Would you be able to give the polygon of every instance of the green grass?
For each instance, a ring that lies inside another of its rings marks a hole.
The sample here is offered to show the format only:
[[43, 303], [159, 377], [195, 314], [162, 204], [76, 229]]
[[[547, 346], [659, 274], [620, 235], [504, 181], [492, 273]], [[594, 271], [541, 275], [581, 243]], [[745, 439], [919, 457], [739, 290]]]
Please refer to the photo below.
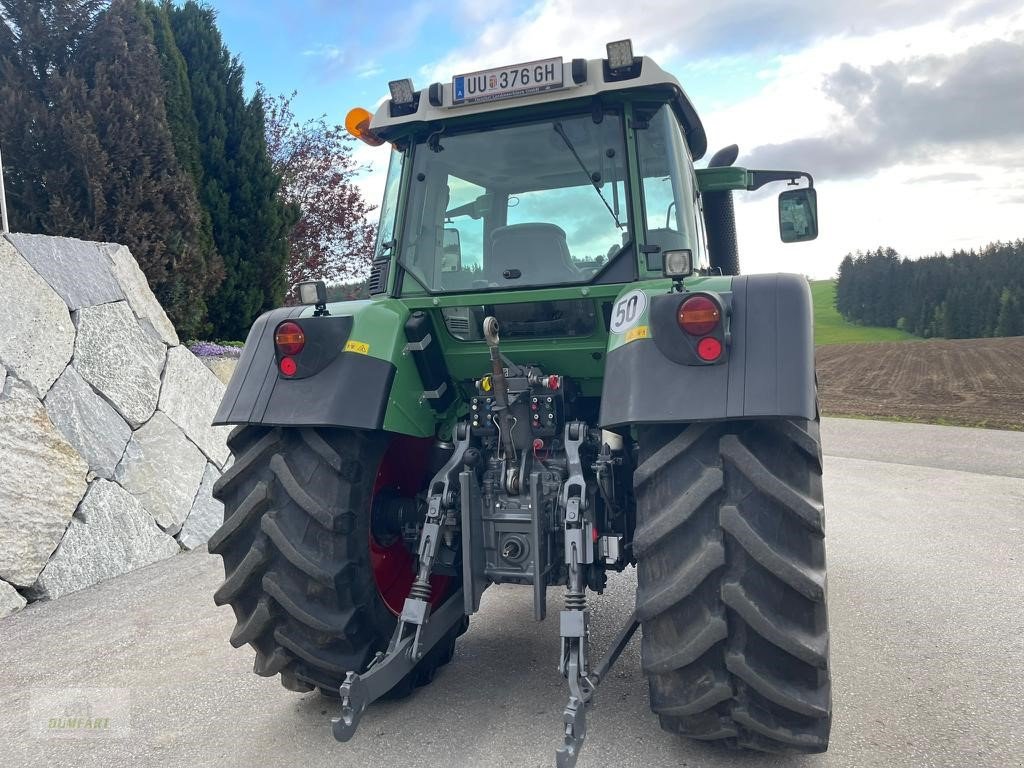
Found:
[[918, 338], [908, 333], [893, 328], [862, 326], [847, 322], [834, 308], [835, 280], [810, 281], [814, 307], [815, 345], [914, 340]]

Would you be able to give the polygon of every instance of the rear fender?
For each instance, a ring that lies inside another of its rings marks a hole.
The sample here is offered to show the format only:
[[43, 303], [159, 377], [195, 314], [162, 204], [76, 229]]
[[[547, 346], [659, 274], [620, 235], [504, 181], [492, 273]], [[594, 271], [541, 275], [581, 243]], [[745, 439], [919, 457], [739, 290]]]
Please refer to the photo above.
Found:
[[[330, 316], [314, 317], [312, 307], [288, 307], [272, 310], [258, 318], [251, 329], [244, 349], [213, 423], [276, 426], [346, 427], [370, 430], [380, 429], [422, 437], [433, 436], [439, 416], [423, 396], [424, 389], [414, 358], [407, 349], [406, 326], [410, 311], [399, 302], [384, 299], [328, 304]], [[293, 378], [280, 374], [273, 336], [276, 328], [283, 320], [294, 320], [306, 331], [307, 347], [295, 357], [299, 369]]]
[[[607, 428], [646, 423], [675, 423], [765, 417], [816, 418], [812, 305], [808, 281], [800, 275], [775, 274], [728, 277], [697, 278], [686, 283], [688, 290], [709, 292], [720, 299], [725, 311], [726, 352], [720, 362], [710, 365], [697, 361], [685, 362], [687, 355], [673, 355], [672, 345], [687, 343], [671, 315], [651, 311], [655, 303], [669, 292], [668, 280], [630, 285], [615, 301], [601, 404], [601, 426]], [[635, 290], [641, 290], [646, 298], [643, 314], [616, 330], [613, 316], [621, 301]]]

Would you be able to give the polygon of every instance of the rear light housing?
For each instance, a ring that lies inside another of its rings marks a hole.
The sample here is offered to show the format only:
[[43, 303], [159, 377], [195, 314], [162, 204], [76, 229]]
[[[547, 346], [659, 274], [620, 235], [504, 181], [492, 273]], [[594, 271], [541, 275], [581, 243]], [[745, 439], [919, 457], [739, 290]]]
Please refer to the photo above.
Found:
[[302, 329], [296, 322], [286, 321], [277, 326], [274, 336], [275, 347], [280, 358], [290, 357], [299, 354], [305, 346], [305, 334]]
[[720, 324], [722, 319], [720, 306], [709, 297], [704, 295], [697, 295], [686, 299], [680, 304], [677, 315], [677, 320], [681, 329], [692, 336], [705, 336], [714, 331]]
[[650, 317], [652, 336], [655, 344], [661, 353], [670, 360], [681, 365], [702, 366], [720, 365], [728, 362], [730, 341], [729, 326], [730, 303], [727, 298], [714, 291], [691, 291], [675, 289], [668, 293], [653, 297]]

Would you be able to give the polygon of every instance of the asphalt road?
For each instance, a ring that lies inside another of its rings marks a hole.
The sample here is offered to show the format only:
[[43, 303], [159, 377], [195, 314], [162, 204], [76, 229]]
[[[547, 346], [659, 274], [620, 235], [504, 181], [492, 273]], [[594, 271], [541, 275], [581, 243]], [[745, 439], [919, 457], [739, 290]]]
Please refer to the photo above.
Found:
[[[803, 768], [890, 766], [1024, 767], [1024, 434], [833, 419], [824, 424], [834, 706], [831, 749], [825, 756], [791, 757], [738, 754], [664, 734], [648, 709], [635, 638], [599, 692], [580, 766]], [[552, 766], [566, 690], [556, 671], [558, 620], [533, 624], [529, 590], [491, 587], [452, 664], [410, 699], [372, 706], [351, 744], [337, 744], [330, 736], [330, 719], [338, 706], [313, 694], [297, 695], [251, 673], [252, 653], [227, 645], [233, 619], [229, 609], [213, 607], [211, 596], [221, 577], [219, 559], [198, 551], [168, 560], [0, 621], [0, 766], [215, 766], [219, 768], [288, 766], [392, 767]], [[45, 698], [75, 688], [116, 690], [82, 695], [113, 697], [123, 713], [107, 732], [71, 740], [54, 737], [43, 721], [63, 714]], [[629, 611], [635, 586], [631, 572], [615, 579], [604, 597], [591, 600], [596, 647], [601, 650]]]

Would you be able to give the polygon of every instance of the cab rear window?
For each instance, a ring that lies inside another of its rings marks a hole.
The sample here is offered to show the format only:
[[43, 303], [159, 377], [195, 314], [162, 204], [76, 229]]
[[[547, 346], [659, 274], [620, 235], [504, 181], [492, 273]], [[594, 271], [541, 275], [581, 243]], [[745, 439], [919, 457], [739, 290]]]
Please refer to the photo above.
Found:
[[584, 337], [592, 335], [598, 325], [598, 315], [593, 301], [584, 299], [570, 299], [521, 303], [449, 307], [441, 310], [448, 332], [457, 339], [465, 341], [483, 341], [482, 326], [484, 318], [490, 315], [498, 319], [502, 340], [562, 337]]

